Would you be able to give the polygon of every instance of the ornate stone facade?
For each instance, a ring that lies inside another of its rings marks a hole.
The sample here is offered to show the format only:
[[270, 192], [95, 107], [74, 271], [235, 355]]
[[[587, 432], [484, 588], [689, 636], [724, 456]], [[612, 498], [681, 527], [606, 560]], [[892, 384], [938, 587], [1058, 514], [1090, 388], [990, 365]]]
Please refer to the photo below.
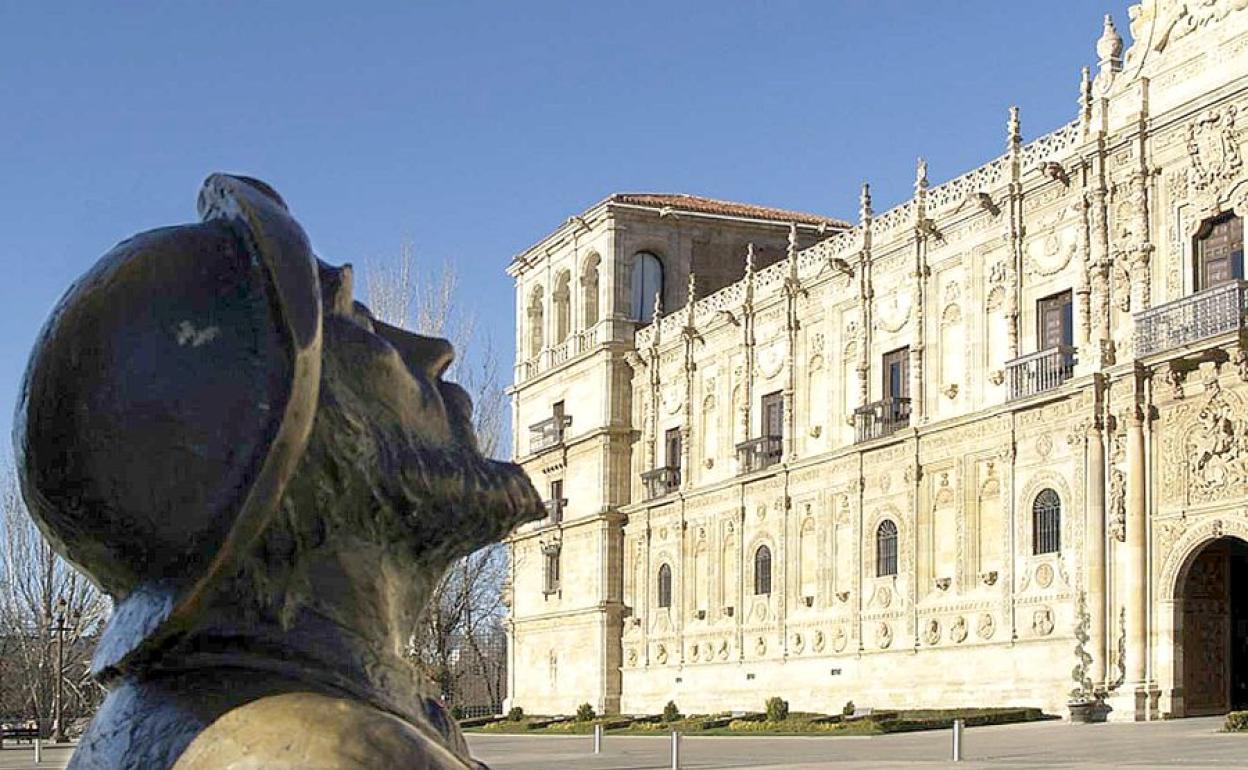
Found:
[[[1242, 109], [1248, 102], [1248, 17], [1243, 0], [1152, 0], [1129, 9], [1134, 42], [1128, 50], [1108, 17], [1097, 45], [1098, 71], [1083, 73], [1076, 120], [1028, 143], [1016, 108], [1005, 119], [1005, 154], [947, 183], [932, 185], [920, 160], [912, 200], [877, 215], [864, 185], [857, 225], [757, 208], [750, 216], [625, 205], [609, 198], [516, 259], [519, 361], [514, 392], [517, 454], [539, 484], [556, 480], [562, 515], [513, 535], [512, 701], [530, 711], [568, 712], [594, 692], [602, 709], [652, 713], [673, 699], [687, 712], [760, 708], [766, 695], [783, 695], [798, 709], [833, 711], [846, 701], [883, 707], [1023, 703], [1062, 712], [1071, 682], [1081, 595], [1087, 602], [1092, 682], [1111, 689], [1115, 719], [1185, 714], [1184, 680], [1207, 689], [1226, 652], [1191, 649], [1218, 635], [1195, 631], [1190, 596], [1225, 595], [1223, 563], [1202, 552], [1215, 539], [1248, 536], [1248, 357], [1244, 348], [1243, 218], [1248, 212]], [[594, 263], [594, 320], [556, 329], [541, 300]], [[644, 253], [661, 263], [657, 303], [636, 295]], [[713, 270], [697, 244], [720, 243]], [[644, 324], [629, 320], [638, 303], [654, 311]], [[559, 441], [542, 438], [554, 419]]]

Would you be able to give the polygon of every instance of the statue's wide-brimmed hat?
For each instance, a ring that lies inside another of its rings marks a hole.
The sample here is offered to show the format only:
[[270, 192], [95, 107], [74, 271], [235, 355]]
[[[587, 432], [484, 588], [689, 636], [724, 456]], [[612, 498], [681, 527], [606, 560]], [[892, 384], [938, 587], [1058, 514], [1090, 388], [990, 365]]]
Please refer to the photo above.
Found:
[[21, 486], [30, 511], [56, 549], [115, 597], [117, 611], [96, 658], [96, 670], [117, 666], [145, 642], [176, 633], [267, 524], [305, 448], [315, 412], [320, 376], [321, 306], [317, 264], [305, 234], [274, 190], [256, 180], [219, 174], [208, 177], [199, 195], [200, 223], [149, 231], [117, 245], [67, 291], [46, 323], [29, 362], [17, 408], [14, 437]]

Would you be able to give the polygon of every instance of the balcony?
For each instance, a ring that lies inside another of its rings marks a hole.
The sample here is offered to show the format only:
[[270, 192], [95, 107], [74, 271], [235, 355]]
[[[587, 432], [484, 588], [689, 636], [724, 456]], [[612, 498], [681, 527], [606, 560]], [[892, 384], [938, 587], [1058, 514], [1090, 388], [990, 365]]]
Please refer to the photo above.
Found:
[[529, 426], [529, 446], [532, 454], [563, 443], [565, 429], [571, 425], [572, 420], [570, 415], [555, 414], [551, 417]]
[[773, 435], [753, 439], [736, 445], [736, 452], [740, 473], [748, 473], [764, 469], [780, 462], [783, 455], [783, 436]]
[[1221, 285], [1135, 314], [1135, 335], [1134, 344], [1136, 357], [1141, 358], [1190, 345], [1224, 334], [1242, 330], [1248, 313], [1248, 282], [1240, 280]]
[[541, 522], [544, 525], [556, 525], [562, 523], [564, 510], [567, 504], [566, 498], [554, 498], [543, 501], [547, 514], [547, 518]]
[[898, 430], [909, 425], [911, 410], [911, 399], [906, 397], [895, 397], [882, 399], [857, 408], [854, 413], [855, 441], [860, 443], [889, 436]]
[[681, 470], [679, 466], [665, 466], [648, 471], [641, 474], [641, 479], [646, 490], [647, 500], [657, 498], [673, 492], [679, 488], [681, 481]]
[[1074, 347], [1065, 345], [1058, 345], [1007, 361], [1006, 368], [1010, 399], [1025, 398], [1049, 391], [1059, 386], [1072, 376], [1076, 359]]

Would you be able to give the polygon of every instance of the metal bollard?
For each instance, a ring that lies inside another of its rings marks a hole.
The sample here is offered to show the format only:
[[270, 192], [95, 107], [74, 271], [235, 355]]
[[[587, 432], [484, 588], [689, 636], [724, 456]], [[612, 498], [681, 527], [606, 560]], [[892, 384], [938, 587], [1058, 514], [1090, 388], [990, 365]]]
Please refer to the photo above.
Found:
[[40, 738], [36, 736], [34, 739], [34, 760], [35, 764], [40, 764], [42, 761], [42, 742]]
[[952, 754], [952, 761], [957, 762], [962, 761], [962, 743], [964, 727], [964, 719], [955, 719], [953, 723]]
[[601, 724], [594, 724], [593, 743], [593, 754], [600, 754], [602, 749], [603, 727]]
[[673, 730], [671, 736], [671, 770], [681, 770], [680, 749], [681, 736], [678, 731]]

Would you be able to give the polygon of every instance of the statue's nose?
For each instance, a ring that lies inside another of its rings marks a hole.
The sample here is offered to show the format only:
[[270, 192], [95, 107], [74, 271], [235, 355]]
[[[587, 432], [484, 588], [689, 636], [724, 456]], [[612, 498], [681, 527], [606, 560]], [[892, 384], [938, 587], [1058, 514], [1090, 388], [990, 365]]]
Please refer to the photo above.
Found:
[[443, 339], [415, 334], [381, 322], [373, 322], [377, 332], [389, 342], [413, 371], [422, 373], [435, 380], [441, 377], [454, 360], [454, 350], [450, 343]]

